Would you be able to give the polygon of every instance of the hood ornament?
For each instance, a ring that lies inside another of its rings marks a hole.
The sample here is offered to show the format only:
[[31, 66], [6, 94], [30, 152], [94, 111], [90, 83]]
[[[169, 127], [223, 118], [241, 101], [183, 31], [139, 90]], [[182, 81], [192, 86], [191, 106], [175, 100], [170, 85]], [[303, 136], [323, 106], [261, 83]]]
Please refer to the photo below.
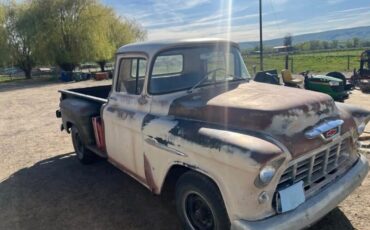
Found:
[[305, 137], [308, 139], [313, 139], [319, 136], [320, 136], [325, 140], [329, 140], [333, 139], [338, 135], [341, 133], [341, 126], [344, 122], [343, 120], [339, 119], [335, 120], [333, 120], [325, 121], [305, 132]]

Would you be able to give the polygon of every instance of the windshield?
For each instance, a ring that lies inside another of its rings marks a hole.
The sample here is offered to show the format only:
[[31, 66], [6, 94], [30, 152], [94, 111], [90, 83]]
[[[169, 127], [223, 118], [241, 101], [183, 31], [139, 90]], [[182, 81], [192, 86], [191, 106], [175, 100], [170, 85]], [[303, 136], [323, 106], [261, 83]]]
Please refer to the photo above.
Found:
[[248, 80], [250, 76], [238, 49], [234, 47], [214, 46], [203, 47], [179, 48], [166, 51], [159, 54], [155, 59], [149, 83], [149, 92], [152, 94], [161, 94], [183, 90], [188, 90], [197, 87], [201, 87], [206, 85], [222, 83], [233, 81]]

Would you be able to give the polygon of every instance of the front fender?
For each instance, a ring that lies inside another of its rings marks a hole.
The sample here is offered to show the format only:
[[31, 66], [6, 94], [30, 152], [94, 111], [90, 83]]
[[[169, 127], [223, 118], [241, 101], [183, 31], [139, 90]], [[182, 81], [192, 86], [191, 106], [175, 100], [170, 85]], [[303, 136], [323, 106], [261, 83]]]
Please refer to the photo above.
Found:
[[366, 125], [370, 120], [370, 111], [366, 109], [356, 106], [337, 102], [336, 105], [340, 111], [341, 111], [342, 115], [346, 116], [346, 114], [348, 118], [352, 119], [356, 126], [357, 134], [360, 135], [360, 129], [364, 129]]
[[145, 120], [142, 128], [145, 141], [145, 154], [149, 162], [152, 169], [153, 180], [159, 190], [160, 191], [169, 168], [175, 164], [180, 164], [203, 173], [215, 181], [219, 188], [224, 199], [230, 218], [233, 219], [242, 217], [251, 220], [258, 219], [264, 216], [270, 215], [273, 211], [270, 203], [262, 204], [258, 204], [258, 196], [263, 191], [268, 191], [271, 198], [275, 190], [278, 179], [276, 178], [266, 187], [260, 188], [255, 185], [255, 181], [261, 168], [266, 164], [277, 159], [283, 159], [282, 165], [276, 173], [276, 177], [281, 174], [287, 163], [291, 158], [290, 154], [274, 143], [260, 136], [224, 129], [226, 128], [202, 122], [171, 118], [172, 117], [152, 117]]

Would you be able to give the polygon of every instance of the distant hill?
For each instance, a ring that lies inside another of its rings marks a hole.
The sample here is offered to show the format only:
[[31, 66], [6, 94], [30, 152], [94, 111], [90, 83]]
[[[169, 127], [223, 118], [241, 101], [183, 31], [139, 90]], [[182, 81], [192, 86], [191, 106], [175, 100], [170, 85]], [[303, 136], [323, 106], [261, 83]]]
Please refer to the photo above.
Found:
[[[316, 40], [327, 41], [336, 40], [341, 41], [351, 39], [357, 37], [363, 40], [370, 40], [370, 25], [365, 27], [360, 27], [345, 29], [341, 29], [321, 32], [315, 33], [306, 34], [294, 36], [293, 33], [293, 44], [297, 44], [308, 41], [312, 40]], [[278, 46], [283, 44], [283, 38], [279, 38], [277, 39], [268, 40], [264, 41], [264, 46]], [[239, 42], [241, 49], [248, 49], [253, 48], [259, 45], [259, 41], [254, 41], [250, 42]]]

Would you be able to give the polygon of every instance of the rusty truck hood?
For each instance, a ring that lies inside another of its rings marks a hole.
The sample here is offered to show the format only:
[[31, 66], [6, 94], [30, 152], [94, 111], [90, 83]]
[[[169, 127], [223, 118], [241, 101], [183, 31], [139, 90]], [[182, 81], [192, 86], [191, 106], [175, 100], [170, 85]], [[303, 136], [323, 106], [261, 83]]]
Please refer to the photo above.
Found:
[[[204, 88], [195, 93], [184, 96], [174, 100], [170, 108], [169, 115], [181, 118], [199, 120], [228, 127], [231, 129], [249, 130], [267, 134], [274, 137], [286, 146], [295, 158], [306, 152], [319, 147], [323, 144], [323, 140], [319, 139], [308, 140], [304, 135], [304, 131], [320, 122], [324, 119], [336, 118], [340, 117], [339, 111], [335, 105], [334, 101], [328, 95], [311, 91], [267, 84], [253, 82], [238, 84], [225, 89], [226, 86], [219, 86]], [[344, 127], [351, 127], [347, 125]], [[342, 129], [343, 132], [347, 131]]]

